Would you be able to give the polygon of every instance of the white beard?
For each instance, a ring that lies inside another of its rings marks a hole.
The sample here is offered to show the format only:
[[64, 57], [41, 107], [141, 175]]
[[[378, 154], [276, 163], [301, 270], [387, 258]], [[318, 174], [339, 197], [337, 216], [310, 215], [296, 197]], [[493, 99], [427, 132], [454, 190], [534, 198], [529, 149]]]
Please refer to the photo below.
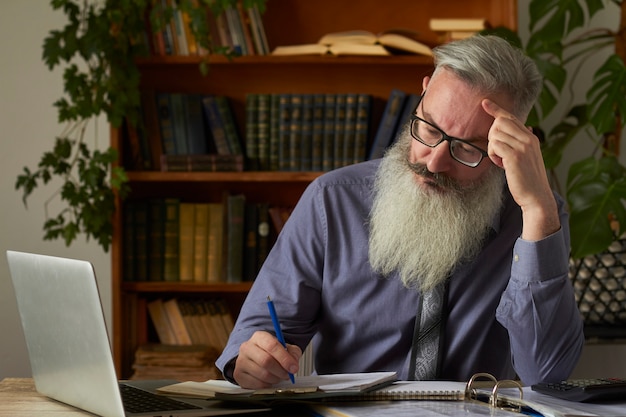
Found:
[[[405, 126], [396, 143], [388, 150], [378, 170], [375, 185], [375, 196], [370, 220], [369, 259], [373, 270], [387, 277], [396, 270], [407, 289], [413, 287], [423, 291], [428, 290], [447, 279], [458, 264], [477, 255], [489, 231], [494, 216], [501, 208], [504, 173], [494, 166], [485, 176], [471, 185], [462, 187], [455, 181], [446, 176], [429, 173], [423, 165], [411, 167], [407, 159], [411, 138]], [[439, 185], [437, 190], [419, 185], [416, 181], [414, 167]]]

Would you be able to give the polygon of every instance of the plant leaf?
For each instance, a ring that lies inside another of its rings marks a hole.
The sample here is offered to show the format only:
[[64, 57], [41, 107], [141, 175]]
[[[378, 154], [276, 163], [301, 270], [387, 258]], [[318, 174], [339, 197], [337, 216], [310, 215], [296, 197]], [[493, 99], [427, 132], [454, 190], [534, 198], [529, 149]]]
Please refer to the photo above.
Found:
[[617, 220], [622, 230], [626, 221], [626, 170], [615, 157], [604, 157], [597, 159], [590, 157], [572, 165], [569, 171], [567, 190], [567, 199], [571, 208], [570, 217], [570, 224], [572, 248], [572, 256], [578, 258], [601, 252], [607, 248], [615, 238], [615, 234], [611, 227], [611, 219]]
[[589, 109], [591, 123], [595, 128], [597, 133], [602, 134], [614, 131], [616, 126], [616, 117], [618, 114], [621, 120], [626, 120], [626, 67], [621, 59], [618, 55], [611, 55], [603, 65], [599, 68], [594, 77], [594, 82], [592, 87], [588, 93], [587, 98], [590, 104]]

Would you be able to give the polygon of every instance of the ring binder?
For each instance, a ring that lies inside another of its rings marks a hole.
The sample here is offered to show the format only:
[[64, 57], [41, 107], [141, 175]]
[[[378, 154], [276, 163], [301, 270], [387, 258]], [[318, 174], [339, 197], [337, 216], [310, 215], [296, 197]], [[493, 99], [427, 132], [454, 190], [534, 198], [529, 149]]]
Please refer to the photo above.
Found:
[[[487, 404], [491, 407], [507, 411], [511, 411], [520, 413], [525, 411], [528, 407], [523, 405], [523, 389], [521, 385], [518, 381], [510, 380], [498, 380], [492, 375], [488, 373], [477, 373], [472, 376], [467, 384], [465, 392], [465, 399], [469, 401], [473, 401]], [[519, 397], [512, 398], [500, 395], [500, 389], [505, 388], [516, 388], [519, 392]], [[488, 380], [478, 380], [482, 378]]]

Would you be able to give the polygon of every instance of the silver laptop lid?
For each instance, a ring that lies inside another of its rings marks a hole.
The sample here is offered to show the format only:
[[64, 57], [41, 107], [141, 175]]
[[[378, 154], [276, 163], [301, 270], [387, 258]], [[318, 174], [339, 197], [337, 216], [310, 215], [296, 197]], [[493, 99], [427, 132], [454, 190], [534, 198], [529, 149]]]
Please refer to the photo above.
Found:
[[7, 251], [7, 257], [30, 359], [33, 377], [37, 391], [52, 398], [102, 416], [123, 417], [124, 413], [96, 282], [94, 270], [89, 262], [21, 252]]

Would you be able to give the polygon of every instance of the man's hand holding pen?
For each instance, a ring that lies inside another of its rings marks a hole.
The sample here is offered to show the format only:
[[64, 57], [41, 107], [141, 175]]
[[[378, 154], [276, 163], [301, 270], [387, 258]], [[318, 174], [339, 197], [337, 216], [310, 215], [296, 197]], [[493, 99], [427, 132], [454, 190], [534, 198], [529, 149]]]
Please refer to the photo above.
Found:
[[265, 388], [289, 378], [289, 373], [296, 374], [299, 368], [299, 360], [302, 355], [301, 349], [297, 345], [286, 344], [286, 349], [275, 336], [267, 332], [256, 331], [251, 338], [240, 346], [239, 354], [236, 361], [233, 377], [241, 387], [251, 389]]

